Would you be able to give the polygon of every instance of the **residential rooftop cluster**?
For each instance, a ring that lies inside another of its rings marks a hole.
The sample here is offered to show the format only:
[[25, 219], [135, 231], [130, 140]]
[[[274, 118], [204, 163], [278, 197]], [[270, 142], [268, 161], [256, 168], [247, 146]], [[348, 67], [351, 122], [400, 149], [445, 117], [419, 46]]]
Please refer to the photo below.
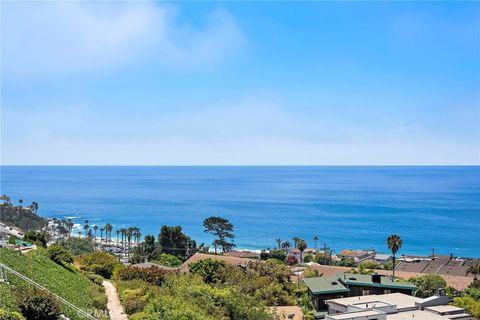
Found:
[[454, 257], [453, 255], [446, 256], [442, 255], [436, 256], [432, 256], [427, 257], [421, 256], [403, 256], [399, 259], [400, 263], [397, 265], [396, 270], [399, 271], [434, 274], [454, 276], [466, 276], [470, 267], [479, 263], [480, 259]]
[[325, 300], [328, 310], [324, 317], [325, 320], [409, 320], [413, 319], [424, 320], [468, 320], [473, 319], [471, 315], [467, 314], [464, 309], [455, 306], [449, 305], [449, 297], [441, 292], [434, 296], [426, 298], [420, 298], [401, 293], [394, 293], [378, 295], [367, 295]]

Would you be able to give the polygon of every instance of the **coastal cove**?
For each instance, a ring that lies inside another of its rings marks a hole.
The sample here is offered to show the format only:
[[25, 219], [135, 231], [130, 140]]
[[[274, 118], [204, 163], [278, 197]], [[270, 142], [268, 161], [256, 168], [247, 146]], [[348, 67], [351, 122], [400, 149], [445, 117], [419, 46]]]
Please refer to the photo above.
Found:
[[102, 225], [108, 222], [118, 228], [125, 226], [138, 226], [146, 234], [157, 235], [162, 225], [181, 225], [187, 234], [199, 242], [211, 243], [211, 239], [203, 232], [202, 222], [207, 216], [217, 215], [229, 219], [235, 226], [235, 242], [238, 248], [261, 249], [275, 246], [275, 238], [290, 239], [296, 236], [303, 238], [313, 247], [312, 239], [315, 235], [335, 250], [348, 249], [376, 249], [381, 252], [387, 252], [385, 238], [392, 233], [400, 234], [404, 242], [400, 253], [429, 254], [432, 248], [440, 254], [453, 254], [457, 256], [480, 257], [480, 167], [214, 167], [139, 167], [101, 166], [1, 166], [1, 194], [7, 194], [13, 199], [23, 199], [27, 204], [35, 200], [40, 206], [38, 213], [43, 216], [60, 218], [73, 217], [78, 224], [88, 218], [92, 224]]

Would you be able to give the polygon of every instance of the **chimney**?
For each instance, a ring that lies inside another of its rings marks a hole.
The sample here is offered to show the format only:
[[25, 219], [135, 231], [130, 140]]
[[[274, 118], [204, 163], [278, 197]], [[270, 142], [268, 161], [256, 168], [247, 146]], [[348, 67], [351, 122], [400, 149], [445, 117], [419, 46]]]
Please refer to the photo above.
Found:
[[376, 274], [372, 274], [371, 279], [373, 283], [381, 283], [381, 277], [383, 277], [379, 274], [375, 273]]

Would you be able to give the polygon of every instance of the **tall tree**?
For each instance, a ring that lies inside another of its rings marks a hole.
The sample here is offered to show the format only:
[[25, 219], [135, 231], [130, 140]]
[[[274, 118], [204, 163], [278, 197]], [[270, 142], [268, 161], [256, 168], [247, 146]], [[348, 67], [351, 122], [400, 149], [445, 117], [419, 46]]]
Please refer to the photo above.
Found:
[[291, 245], [291, 243], [287, 240], [282, 243], [282, 248], [286, 251], [288, 251], [290, 249]]
[[105, 234], [107, 245], [109, 241], [110, 239], [111, 241], [111, 233], [113, 229], [113, 226], [109, 223], [107, 223], [104, 228], [106, 235]]
[[103, 234], [104, 230], [103, 226], [101, 229], [100, 227], [101, 237], [101, 242], [100, 240], [101, 244], [103, 240]]
[[280, 249], [281, 249], [281, 244], [282, 242], [280, 238], [279, 238], [275, 240], [277, 244], [277, 248]]
[[195, 241], [182, 232], [182, 226], [169, 226], [163, 225], [158, 236], [158, 242], [161, 252], [171, 254], [183, 259], [190, 257], [196, 250], [196, 245]]
[[96, 225], [93, 226], [94, 233], [94, 237], [96, 240], [97, 230], [100, 228]]
[[85, 237], [87, 237], [88, 229], [89, 231], [90, 227], [88, 223], [86, 223], [86, 225], [85, 223], [83, 227], [85, 231]]
[[297, 248], [299, 249], [300, 253], [300, 263], [303, 262], [303, 253], [306, 248], [307, 248], [307, 244], [305, 240], [301, 239], [298, 239], [297, 244]]
[[234, 242], [230, 242], [234, 239], [233, 228], [233, 224], [226, 219], [219, 217], [210, 217], [205, 219], [203, 223], [205, 233], [209, 233], [217, 237], [216, 244], [222, 248], [222, 252], [227, 252], [232, 250], [235, 246]]
[[292, 239], [294, 242], [294, 247], [297, 248], [298, 248], [298, 241], [301, 239], [297, 237], [293, 237]]
[[317, 243], [319, 239], [319, 237], [315, 235], [313, 238], [315, 248], [317, 248]]
[[393, 234], [388, 237], [386, 242], [387, 242], [388, 247], [391, 251], [393, 256], [393, 268], [392, 266], [393, 273], [393, 277], [395, 277], [396, 258], [396, 254], [401, 247], [403, 242], [401, 238], [397, 235], [395, 234]]
[[72, 220], [73, 219], [68, 218], [66, 223], [68, 232], [69, 232], [69, 236], [70, 238], [73, 228], [74, 224]]
[[468, 268], [466, 276], [471, 273], [472, 274], [474, 275], [474, 280], [477, 280], [477, 275], [480, 274], [480, 263], [477, 262], [475, 265], [472, 265]]

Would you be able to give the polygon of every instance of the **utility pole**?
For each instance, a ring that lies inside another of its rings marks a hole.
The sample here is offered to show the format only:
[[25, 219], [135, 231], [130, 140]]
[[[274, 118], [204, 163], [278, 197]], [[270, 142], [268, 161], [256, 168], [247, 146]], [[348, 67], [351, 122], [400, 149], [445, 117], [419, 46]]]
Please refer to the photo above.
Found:
[[324, 243], [324, 265], [327, 265], [327, 250], [326, 243]]

